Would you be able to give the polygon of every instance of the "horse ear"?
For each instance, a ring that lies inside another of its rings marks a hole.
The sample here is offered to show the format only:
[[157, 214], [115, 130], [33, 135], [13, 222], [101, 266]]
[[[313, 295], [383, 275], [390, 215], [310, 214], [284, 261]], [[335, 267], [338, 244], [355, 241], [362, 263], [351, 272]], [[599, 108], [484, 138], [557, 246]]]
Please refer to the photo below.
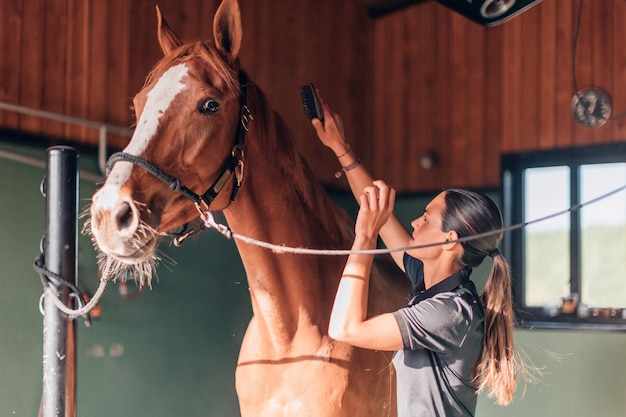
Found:
[[238, 56], [242, 37], [242, 31], [240, 11], [237, 0], [223, 0], [215, 14], [213, 26], [214, 37], [217, 49], [225, 60], [229, 63], [233, 63]]
[[161, 48], [165, 55], [166, 55], [174, 49], [181, 45], [183, 43], [181, 41], [171, 28], [163, 17], [161, 13], [160, 9], [157, 4], [156, 8], [158, 23], [158, 38]]

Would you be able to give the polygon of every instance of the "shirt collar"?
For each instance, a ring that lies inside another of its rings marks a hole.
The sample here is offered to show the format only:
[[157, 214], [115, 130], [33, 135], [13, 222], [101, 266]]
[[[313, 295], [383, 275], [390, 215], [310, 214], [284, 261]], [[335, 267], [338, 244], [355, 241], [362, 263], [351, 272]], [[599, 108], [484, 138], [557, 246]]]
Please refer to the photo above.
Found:
[[445, 292], [451, 292], [459, 286], [467, 283], [470, 281], [470, 277], [472, 270], [471, 268], [465, 268], [453, 274], [426, 290], [425, 287], [425, 280], [423, 279], [419, 282], [414, 291], [411, 295], [411, 299], [409, 305], [415, 304], [427, 298], [429, 298], [437, 294]]

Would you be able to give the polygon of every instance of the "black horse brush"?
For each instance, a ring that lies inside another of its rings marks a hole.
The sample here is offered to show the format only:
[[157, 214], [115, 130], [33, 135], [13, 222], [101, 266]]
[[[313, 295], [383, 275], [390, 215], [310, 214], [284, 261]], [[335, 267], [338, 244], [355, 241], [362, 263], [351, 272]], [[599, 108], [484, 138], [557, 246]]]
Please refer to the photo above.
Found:
[[303, 109], [306, 117], [310, 121], [315, 118], [319, 119], [323, 125], [324, 119], [323, 110], [318, 96], [317, 95], [314, 85], [312, 83], [307, 85], [301, 86], [300, 91]]

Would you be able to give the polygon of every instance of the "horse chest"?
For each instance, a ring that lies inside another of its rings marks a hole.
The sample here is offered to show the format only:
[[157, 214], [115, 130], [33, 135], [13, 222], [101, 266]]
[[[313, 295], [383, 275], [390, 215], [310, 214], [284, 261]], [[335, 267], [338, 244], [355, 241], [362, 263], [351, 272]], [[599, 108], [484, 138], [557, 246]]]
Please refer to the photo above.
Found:
[[379, 352], [360, 350], [324, 337], [316, 342], [295, 340], [291, 349], [277, 349], [270, 344], [265, 343], [255, 330], [253, 320], [242, 345], [236, 373], [236, 388], [240, 404], [242, 417], [279, 417], [283, 416], [322, 417], [349, 417], [365, 415], [375, 417], [389, 417], [395, 415], [391, 410], [395, 395], [391, 389], [394, 379], [389, 359]]
[[[236, 376], [236, 386], [239, 399], [242, 417], [255, 416], [255, 417], [308, 416], [341, 417], [348, 414], [343, 413], [341, 405], [348, 385], [348, 371], [342, 367], [311, 355], [303, 355], [283, 358], [271, 361], [258, 361], [254, 363], [240, 364], [237, 369]], [[321, 381], [332, 381], [330, 385], [321, 383]]]

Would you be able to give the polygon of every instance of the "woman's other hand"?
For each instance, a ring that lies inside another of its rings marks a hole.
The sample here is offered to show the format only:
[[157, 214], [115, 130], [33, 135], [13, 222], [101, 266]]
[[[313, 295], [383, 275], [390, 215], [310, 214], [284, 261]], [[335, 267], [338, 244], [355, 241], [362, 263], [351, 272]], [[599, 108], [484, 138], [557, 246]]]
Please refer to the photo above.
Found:
[[357, 218], [355, 228], [356, 235], [368, 239], [376, 239], [382, 227], [386, 224], [393, 212], [396, 193], [394, 189], [390, 187], [382, 180], [375, 180], [371, 186], [365, 188], [363, 193], [360, 198], [360, 207]]

